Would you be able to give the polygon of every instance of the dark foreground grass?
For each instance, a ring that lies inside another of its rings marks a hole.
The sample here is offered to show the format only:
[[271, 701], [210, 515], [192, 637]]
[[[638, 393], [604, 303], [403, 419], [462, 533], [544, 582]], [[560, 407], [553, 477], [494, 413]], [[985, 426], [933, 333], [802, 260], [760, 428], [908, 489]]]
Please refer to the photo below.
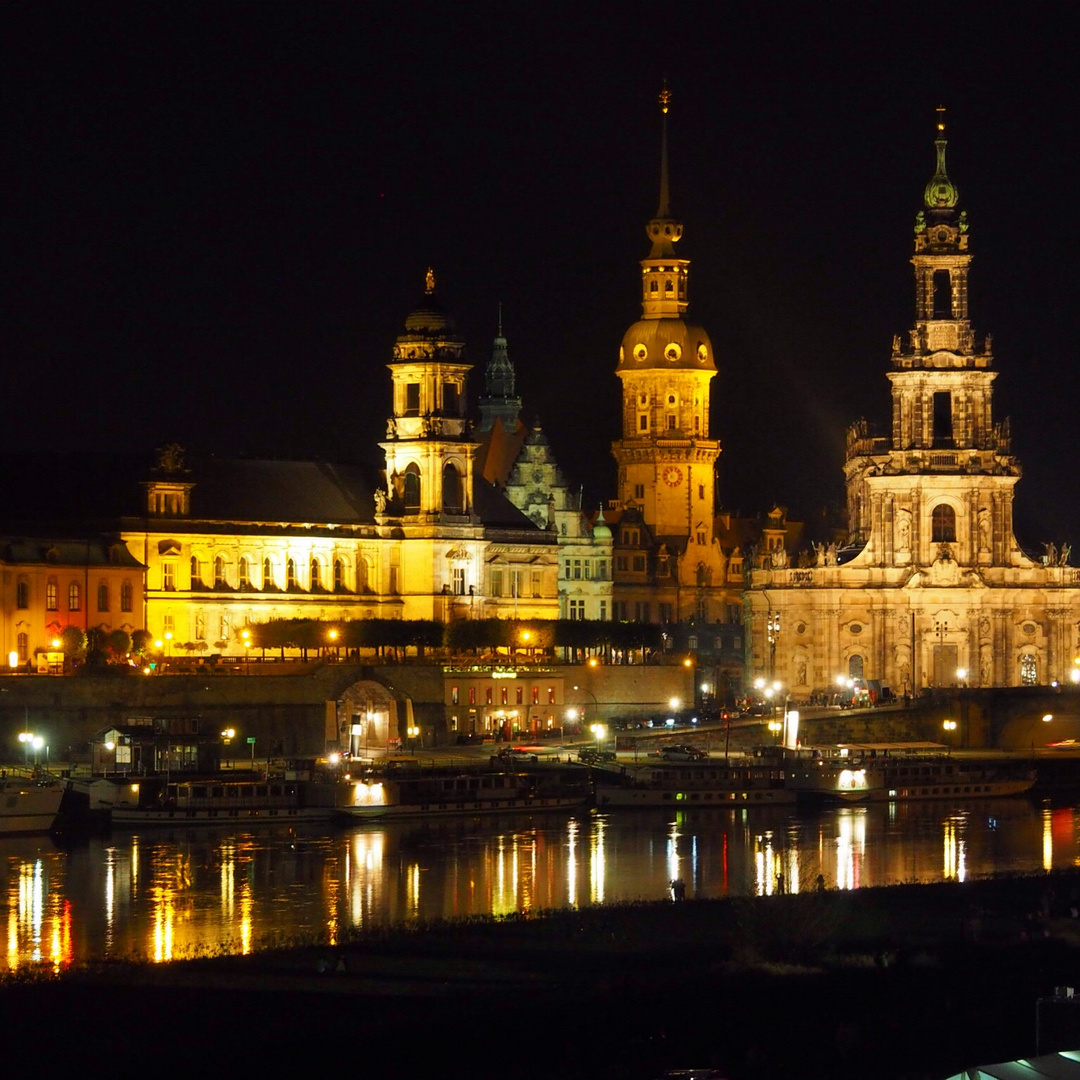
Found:
[[[1060, 985], [1080, 985], [1080, 923], [1069, 910], [1080, 897], [1080, 873], [1041, 877], [743, 899], [624, 905], [503, 918], [371, 929], [335, 944], [310, 943], [239, 957], [214, 956], [168, 965], [100, 964], [58, 979], [24, 976], [0, 989], [0, 1013], [12, 1054], [64, 1051], [75, 1060], [217, 1077], [255, 1068], [278, 1075], [340, 1069], [385, 1077], [589, 1077], [642, 1080], [679, 1066], [714, 1065], [731, 1077], [936, 1078], [971, 1065], [1035, 1052], [1035, 1002]], [[1080, 1044], [1072, 1006], [1049, 1006], [1043, 1012], [1044, 1050]]]

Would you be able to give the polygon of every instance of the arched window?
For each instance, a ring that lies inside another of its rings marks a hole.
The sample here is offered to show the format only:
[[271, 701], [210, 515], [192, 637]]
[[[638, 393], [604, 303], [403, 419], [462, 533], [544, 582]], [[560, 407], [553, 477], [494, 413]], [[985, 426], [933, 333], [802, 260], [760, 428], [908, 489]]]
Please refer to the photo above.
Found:
[[463, 486], [460, 473], [453, 463], [448, 462], [443, 468], [443, 511], [449, 514], [464, 514], [464, 497]]
[[250, 587], [250, 562], [247, 556], [241, 556], [238, 565], [238, 588], [245, 589]]
[[276, 588], [274, 576], [272, 559], [268, 557], [263, 559], [263, 590], [270, 590]]
[[319, 561], [317, 557], [313, 556], [310, 560], [310, 588], [313, 590], [321, 589], [321, 569]]
[[1027, 686], [1036, 685], [1038, 678], [1038, 664], [1036, 656], [1030, 654], [1026, 654], [1020, 657], [1021, 666], [1020, 673], [1020, 677], [1021, 685]]
[[19, 580], [16, 586], [16, 607], [20, 609], [29, 609], [29, 583], [23, 580]]
[[46, 591], [46, 610], [51, 611], [58, 611], [58, 591], [56, 579], [51, 579], [47, 582]]
[[369, 576], [370, 572], [368, 560], [363, 556], [357, 558], [356, 581], [356, 588], [357, 592], [365, 592], [369, 591]]
[[99, 613], [109, 611], [109, 589], [107, 583], [102, 582], [98, 584], [97, 597], [97, 609]]
[[131, 612], [133, 608], [133, 588], [130, 580], [126, 580], [122, 583], [121, 590], [121, 612]]
[[214, 561], [214, 580], [215, 588], [221, 588], [226, 584], [225, 577], [225, 562], [222, 556], [218, 554]]
[[341, 558], [335, 558], [333, 565], [333, 586], [335, 594], [345, 591], [344, 568]]
[[28, 635], [24, 632], [20, 632], [17, 636], [17, 646], [18, 656], [20, 663], [25, 663], [28, 659]]
[[286, 572], [286, 588], [291, 591], [297, 587], [296, 568], [294, 560], [291, 557], [287, 559]]
[[407, 467], [404, 474], [404, 485], [403, 494], [404, 508], [406, 512], [418, 512], [421, 504], [421, 481], [419, 467], [414, 463], [410, 463]]
[[81, 603], [80, 602], [81, 598], [80, 589], [78, 583], [73, 582], [69, 585], [68, 596], [68, 601], [69, 611], [76, 611], [80, 610]]
[[862, 656], [856, 654], [849, 657], [849, 678], [860, 680], [864, 678], [864, 662]]
[[201, 579], [199, 563], [197, 556], [192, 555], [190, 560], [191, 588], [196, 588], [202, 584]]
[[932, 509], [932, 542], [938, 543], [947, 542], [956, 542], [956, 517], [954, 509], [949, 504], [939, 504]]

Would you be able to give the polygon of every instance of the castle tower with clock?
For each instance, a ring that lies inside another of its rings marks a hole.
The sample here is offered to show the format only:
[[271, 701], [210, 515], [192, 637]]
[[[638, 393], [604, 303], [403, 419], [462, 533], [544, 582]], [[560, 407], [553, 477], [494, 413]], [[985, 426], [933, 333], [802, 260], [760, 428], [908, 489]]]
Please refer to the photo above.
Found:
[[714, 537], [715, 499], [715, 466], [721, 448], [709, 431], [709, 392], [716, 369], [711, 342], [705, 329], [689, 320], [689, 260], [675, 253], [684, 228], [670, 208], [666, 123], [672, 95], [665, 87], [660, 96], [662, 135], [659, 207], [646, 229], [652, 247], [642, 263], [642, 316], [624, 333], [616, 372], [622, 384], [622, 438], [612, 444], [618, 468], [619, 517], [615, 538], [615, 598], [617, 618], [666, 623], [727, 618], [723, 554]]

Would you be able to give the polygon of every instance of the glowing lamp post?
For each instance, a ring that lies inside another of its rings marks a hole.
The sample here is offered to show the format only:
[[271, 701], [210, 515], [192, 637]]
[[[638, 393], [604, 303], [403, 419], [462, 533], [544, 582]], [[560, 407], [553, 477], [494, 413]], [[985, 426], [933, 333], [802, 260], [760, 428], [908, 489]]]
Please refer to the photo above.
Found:
[[596, 741], [597, 749], [600, 750], [606, 737], [607, 731], [606, 725], [602, 723], [593, 723], [590, 727], [590, 731], [594, 736]]

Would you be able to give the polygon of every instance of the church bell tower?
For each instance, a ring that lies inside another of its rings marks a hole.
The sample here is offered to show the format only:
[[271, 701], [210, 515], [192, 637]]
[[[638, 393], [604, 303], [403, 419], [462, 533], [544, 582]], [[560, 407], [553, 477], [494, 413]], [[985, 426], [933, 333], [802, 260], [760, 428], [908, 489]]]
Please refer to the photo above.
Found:
[[648, 257], [641, 262], [642, 317], [626, 331], [620, 348], [617, 374], [622, 384], [622, 438], [612, 445], [618, 468], [618, 491], [621, 504], [636, 508], [655, 537], [684, 538], [704, 534], [711, 545], [714, 515], [715, 466], [720, 444], [709, 437], [709, 385], [716, 372], [711, 342], [703, 327], [688, 321], [689, 260], [677, 255], [675, 248], [683, 233], [683, 225], [671, 212], [668, 176], [667, 123], [671, 94], [666, 88], [660, 94], [662, 133], [659, 206], [646, 231], [652, 245]]

